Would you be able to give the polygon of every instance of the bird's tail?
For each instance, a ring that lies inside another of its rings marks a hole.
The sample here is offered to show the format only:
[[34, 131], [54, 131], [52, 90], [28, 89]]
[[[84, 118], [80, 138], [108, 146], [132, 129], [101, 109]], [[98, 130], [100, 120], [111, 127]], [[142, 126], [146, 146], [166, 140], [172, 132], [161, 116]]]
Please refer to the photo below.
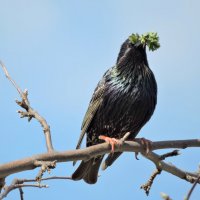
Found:
[[72, 179], [75, 180], [79, 180], [83, 179], [86, 183], [91, 184], [95, 184], [97, 181], [99, 168], [103, 158], [103, 156], [99, 156], [91, 159], [87, 161], [82, 161], [78, 168], [76, 170], [72, 175]]

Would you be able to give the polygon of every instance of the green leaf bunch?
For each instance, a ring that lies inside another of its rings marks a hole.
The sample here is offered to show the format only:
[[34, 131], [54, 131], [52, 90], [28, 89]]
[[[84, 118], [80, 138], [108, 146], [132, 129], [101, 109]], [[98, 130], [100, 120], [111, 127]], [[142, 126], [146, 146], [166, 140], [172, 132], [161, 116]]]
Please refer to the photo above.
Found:
[[158, 34], [155, 32], [150, 32], [140, 35], [136, 33], [137, 34], [131, 34], [133, 35], [129, 36], [129, 40], [130, 40], [132, 44], [137, 44], [135, 43], [140, 42], [142, 44], [147, 45], [150, 51], [154, 51], [158, 49], [160, 47], [159, 38]]

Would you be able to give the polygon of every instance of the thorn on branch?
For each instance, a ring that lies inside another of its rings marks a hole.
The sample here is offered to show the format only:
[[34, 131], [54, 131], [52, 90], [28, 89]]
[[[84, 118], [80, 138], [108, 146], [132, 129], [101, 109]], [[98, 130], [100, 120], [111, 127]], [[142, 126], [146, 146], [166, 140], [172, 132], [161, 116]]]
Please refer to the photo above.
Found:
[[158, 169], [156, 169], [153, 173], [145, 185], [144, 183], [140, 188], [144, 190], [147, 196], [148, 196], [152, 185], [153, 185], [154, 180], [156, 177], [156, 176], [160, 174], [162, 170]]

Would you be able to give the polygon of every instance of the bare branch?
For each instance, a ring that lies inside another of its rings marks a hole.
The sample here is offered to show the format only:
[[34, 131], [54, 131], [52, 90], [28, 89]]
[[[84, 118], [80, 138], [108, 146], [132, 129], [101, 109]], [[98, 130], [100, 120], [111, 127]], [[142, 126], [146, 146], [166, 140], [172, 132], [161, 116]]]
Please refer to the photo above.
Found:
[[3, 63], [4, 62], [0, 61], [0, 65], [1, 65], [4, 72], [6, 76], [16, 89], [20, 95], [20, 96], [22, 100], [20, 101], [16, 100], [16, 103], [21, 107], [26, 110], [26, 112], [22, 111], [18, 111], [18, 114], [19, 112], [21, 118], [27, 117], [29, 122], [32, 118], [35, 118], [41, 125], [42, 126], [46, 141], [46, 144], [48, 152], [50, 152], [54, 150], [51, 137], [51, 133], [50, 128], [45, 119], [36, 111], [30, 106], [30, 103], [28, 99], [28, 90], [25, 90], [23, 93], [22, 91], [18, 85], [16, 83], [11, 77], [8, 72], [7, 68], [6, 67]]
[[[14, 182], [19, 180], [16, 180], [18, 179], [14, 180], [12, 184], [9, 186], [4, 187], [5, 189], [3, 193], [1, 194], [0, 195], [0, 200], [1, 200], [7, 196], [9, 192], [10, 192], [15, 189], [25, 187], [31, 187], [44, 188], [48, 188], [48, 185], [34, 184], [19, 184], [16, 182]], [[21, 191], [20, 194], [21, 196]]]
[[[72, 180], [72, 178], [67, 176], [53, 176], [49, 177], [41, 178], [41, 181], [52, 180]], [[34, 179], [21, 179], [20, 181], [24, 183], [25, 182], [35, 182], [38, 180]]]
[[5, 75], [7, 79], [11, 82], [18, 92], [20, 95], [22, 99], [23, 97], [23, 93], [19, 87], [13, 79], [12, 79], [7, 70], [6, 67], [0, 59], [0, 65], [1, 65]]
[[165, 160], [166, 158], [180, 155], [179, 150], [174, 150], [171, 152], [167, 153], [160, 156], [160, 160]]
[[194, 183], [198, 177], [198, 174], [196, 173], [192, 173], [184, 171], [171, 164], [169, 164], [165, 162], [160, 160], [160, 156], [157, 154], [153, 152], [149, 152], [149, 153], [145, 155], [145, 154], [142, 155], [146, 157], [146, 158], [150, 160], [156, 165], [157, 169], [159, 169], [165, 171], [174, 175], [191, 183]]
[[[41, 183], [35, 184], [25, 184], [23, 183], [30, 182], [37, 182], [37, 180], [35, 179], [14, 179], [11, 185], [6, 187], [5, 188], [4, 192], [0, 195], [0, 200], [6, 197], [11, 191], [15, 189], [19, 189], [20, 193], [20, 196], [21, 200], [24, 200], [23, 196], [24, 192], [23, 193], [22, 187], [31, 187], [46, 188], [49, 186], [45, 184], [39, 184]], [[65, 180], [71, 180], [71, 177], [59, 176], [53, 176], [51, 177], [41, 178], [40, 181], [49, 180], [62, 180], [60, 179]]]
[[[157, 168], [150, 177], [148, 181], [143, 186], [142, 184], [141, 189], [144, 189], [145, 192], [148, 197], [151, 188], [155, 179], [157, 176], [158, 175], [161, 173], [162, 169]], [[160, 161], [163, 160], [167, 159], [166, 158], [175, 156], [180, 155], [178, 150], [174, 150], [172, 151], [164, 154], [159, 157]], [[146, 153], [147, 155], [149, 154], [147, 153]]]
[[144, 189], [145, 192], [147, 196], [148, 196], [152, 185], [154, 180], [158, 174], [159, 175], [161, 172], [161, 170], [160, 169], [156, 169], [153, 173], [150, 178], [150, 179], [147, 181], [148, 182], [141, 186], [141, 189]]
[[[106, 143], [101, 144], [82, 149], [70, 151], [59, 152], [55, 152], [41, 154], [15, 161], [0, 165], [0, 178], [6, 177], [11, 174], [27, 170], [31, 170], [37, 167], [34, 164], [36, 160], [49, 161], [65, 162], [70, 161], [83, 160], [87, 160], [98, 155], [107, 154], [105, 153], [110, 153], [110, 145]], [[127, 141], [120, 145], [115, 147], [116, 152], [123, 152], [127, 151], [132, 152], [143, 152], [145, 157], [155, 163], [157, 168], [168, 172], [178, 177], [190, 182], [194, 183], [199, 175], [196, 173], [192, 173], [181, 170], [171, 164], [166, 163], [160, 160], [160, 155], [155, 154], [157, 153], [150, 152], [147, 154], [145, 154], [144, 149], [142, 145], [136, 142]], [[198, 140], [183, 140], [175, 141], [165, 141], [152, 142], [152, 150], [158, 149], [169, 148], [179, 148], [187, 144], [187, 147], [200, 147], [200, 141]]]

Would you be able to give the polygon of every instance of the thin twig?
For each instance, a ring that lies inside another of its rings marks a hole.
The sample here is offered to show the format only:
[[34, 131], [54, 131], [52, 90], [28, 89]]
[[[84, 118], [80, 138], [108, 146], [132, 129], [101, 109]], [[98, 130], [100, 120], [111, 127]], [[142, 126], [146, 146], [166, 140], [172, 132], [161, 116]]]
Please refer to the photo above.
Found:
[[[150, 177], [148, 181], [146, 181], [148, 182], [144, 184], [141, 186], [141, 190], [142, 188], [145, 192], [148, 197], [151, 188], [153, 184], [154, 180], [157, 176], [158, 175], [161, 173], [162, 169], [162, 167], [161, 169], [158, 163], [155, 163], [157, 167], [157, 168]], [[174, 150], [168, 153], [162, 154], [164, 155], [159, 156], [160, 161], [163, 160], [167, 159], [166, 158], [175, 156], [180, 155], [178, 150]], [[148, 156], [148, 153], [145, 154]]]
[[185, 199], [185, 200], [189, 200], [191, 196], [191, 195], [195, 188], [198, 183], [199, 183], [200, 179], [200, 174], [192, 186], [187, 195]]
[[174, 150], [171, 152], [167, 153], [160, 156], [160, 160], [165, 160], [166, 158], [180, 155], [180, 154], [179, 150]]
[[[20, 195], [21, 200], [24, 200], [23, 195], [24, 193], [22, 189], [24, 187], [33, 187], [44, 188], [48, 188], [48, 185], [44, 184], [25, 184], [23, 183], [32, 182], [37, 182], [37, 180], [35, 179], [14, 179], [11, 185], [10, 186], [6, 186], [4, 191], [1, 195], [0, 193], [0, 200], [1, 200], [7, 196], [12, 190], [19, 189]], [[40, 182], [41, 181], [52, 180], [71, 180], [71, 177], [59, 176], [50, 176], [52, 177], [41, 178]]]
[[23, 193], [24, 195], [24, 193], [21, 187], [19, 189], [20, 195], [20, 199], [23, 200], [24, 200]]
[[28, 99], [28, 90], [25, 90], [23, 93], [22, 91], [18, 85], [16, 83], [11, 77], [6, 67], [3, 63], [4, 62], [0, 61], [0, 65], [1, 65], [4, 72], [9, 81], [11, 82], [20, 95], [20, 96], [22, 100], [20, 101], [16, 100], [16, 103], [21, 107], [26, 110], [26, 112], [22, 111], [18, 111], [18, 114], [19, 112], [21, 118], [27, 117], [29, 122], [32, 118], [35, 118], [41, 125], [42, 126], [46, 141], [46, 144], [48, 152], [50, 152], [54, 151], [53, 145], [52, 143], [50, 127], [47, 123], [45, 119], [36, 111], [30, 106], [30, 103]]
[[20, 184], [16, 185], [12, 185], [8, 186], [0, 196], [0, 200], [1, 200], [7, 196], [8, 194], [9, 193], [13, 190], [18, 188], [27, 187], [31, 187], [44, 188], [48, 188], [48, 185], [44, 185], [34, 184]]
[[166, 163], [166, 162], [160, 160], [160, 156], [157, 154], [153, 152], [149, 152], [148, 154], [141, 154], [145, 157], [150, 160], [155, 164], [158, 169], [165, 171], [174, 175], [191, 183], [194, 183], [198, 177], [198, 174], [196, 173], [187, 172], [178, 168], [170, 163]]
[[[67, 176], [51, 176], [49, 177], [41, 178], [41, 181], [54, 180], [72, 180], [72, 178]], [[22, 183], [29, 182], [37, 182], [37, 180], [35, 179], [18, 179], [18, 182], [22, 184]]]
[[0, 65], [1, 65], [7, 79], [11, 82], [18, 92], [23, 99], [23, 93], [20, 88], [16, 83], [11, 77], [8, 72], [7, 68], [6, 67], [0, 59]]
[[158, 174], [159, 175], [161, 172], [161, 170], [160, 169], [156, 169], [151, 176], [147, 182], [148, 183], [143, 184], [140, 188], [144, 190], [147, 196], [148, 196], [151, 188], [153, 184], [154, 180]]

